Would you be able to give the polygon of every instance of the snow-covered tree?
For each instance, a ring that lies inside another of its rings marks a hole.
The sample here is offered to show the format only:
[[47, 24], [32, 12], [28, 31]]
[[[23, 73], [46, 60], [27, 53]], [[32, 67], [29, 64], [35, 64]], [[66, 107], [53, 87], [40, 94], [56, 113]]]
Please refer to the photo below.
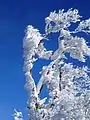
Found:
[[[63, 10], [59, 10], [59, 12], [53, 11], [55, 12], [51, 12], [49, 16], [45, 18], [45, 33], [41, 34], [38, 29], [36, 29], [31, 25], [27, 26], [24, 39], [23, 41], [24, 55], [24, 69], [26, 78], [26, 82], [25, 87], [27, 89], [28, 93], [28, 103], [27, 101], [28, 114], [29, 120], [90, 120], [90, 72], [88, 67], [86, 64], [87, 60], [90, 55], [90, 49], [87, 42], [87, 38], [86, 35], [90, 37], [90, 19], [84, 20], [82, 18], [79, 14], [77, 9], [70, 9], [67, 11]], [[39, 78], [38, 83], [36, 86], [33, 76], [33, 71], [32, 73], [34, 63], [39, 59], [45, 59], [49, 61], [49, 64], [44, 66], [40, 72], [40, 80]], [[57, 40], [58, 44], [58, 47], [56, 51], [51, 50], [47, 50], [47, 49], [44, 44], [49, 38], [51, 34], [57, 34], [58, 36]], [[40, 95], [44, 85], [46, 85], [49, 93], [49, 96], [47, 100], [47, 95], [44, 99], [40, 99]], [[76, 60], [81, 62], [80, 66], [76, 63], [73, 63], [74, 59], [76, 62]], [[72, 60], [72, 62], [69, 61], [70, 57]]]

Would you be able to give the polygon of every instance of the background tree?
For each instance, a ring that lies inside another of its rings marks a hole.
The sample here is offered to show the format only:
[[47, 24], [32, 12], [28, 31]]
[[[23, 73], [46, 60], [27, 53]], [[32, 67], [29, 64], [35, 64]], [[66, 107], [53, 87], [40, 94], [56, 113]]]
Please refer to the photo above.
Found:
[[[25, 88], [27, 89], [28, 93], [28, 100], [27, 104], [29, 120], [90, 120], [90, 72], [88, 67], [85, 63], [88, 55], [89, 57], [90, 55], [90, 49], [87, 45], [86, 36], [87, 34], [89, 37], [90, 30], [90, 19], [84, 20], [82, 20], [82, 17], [78, 14], [78, 10], [74, 9], [69, 9], [68, 11], [60, 10], [58, 11], [60, 12], [53, 11], [55, 12], [51, 12], [49, 16], [45, 18], [45, 33], [41, 34], [38, 29], [36, 29], [31, 25], [27, 26], [26, 33], [26, 34], [23, 41], [24, 55], [24, 69], [26, 77], [26, 81]], [[43, 66], [42, 70], [40, 72], [40, 78], [37, 85], [36, 86], [32, 71], [34, 63], [39, 60], [37, 59], [45, 59], [49, 61], [49, 63], [47, 66]], [[58, 41], [58, 47], [56, 51], [46, 49], [44, 43], [49, 39], [51, 34], [58, 34], [57, 43]], [[44, 85], [46, 85], [48, 90], [49, 95], [48, 99], [46, 95], [46, 97], [42, 99], [40, 99], [40, 95]], [[80, 65], [77, 65], [77, 63], [73, 63], [68, 60], [71, 56], [72, 59], [77, 59], [77, 60], [82, 62], [84, 64]]]
[[22, 112], [18, 112], [15, 108], [14, 112], [14, 116], [13, 114], [15, 120], [23, 120], [23, 117]]

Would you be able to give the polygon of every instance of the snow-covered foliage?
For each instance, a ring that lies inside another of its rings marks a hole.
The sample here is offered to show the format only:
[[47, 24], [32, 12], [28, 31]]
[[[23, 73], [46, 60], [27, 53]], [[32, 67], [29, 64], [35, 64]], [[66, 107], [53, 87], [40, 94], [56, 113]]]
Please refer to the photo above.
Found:
[[[85, 64], [87, 56], [90, 56], [90, 49], [87, 43], [85, 36], [85, 34], [89, 36], [90, 30], [90, 19], [84, 20], [82, 20], [80, 15], [79, 14], [77, 9], [69, 9], [68, 11], [60, 10], [58, 11], [60, 12], [53, 11], [55, 12], [51, 12], [49, 16], [45, 18], [45, 33], [41, 34], [38, 29], [36, 29], [31, 25], [28, 26], [26, 30], [26, 34], [23, 41], [24, 53], [24, 69], [26, 78], [26, 82], [25, 86], [28, 92], [28, 100], [27, 104], [29, 120], [90, 120], [90, 72], [88, 66], [84, 66], [87, 64]], [[40, 71], [41, 76], [36, 86], [35, 81], [32, 75], [32, 71], [34, 63], [39, 59], [45, 59], [50, 61], [50, 62], [47, 66], [43, 66], [42, 71]], [[47, 50], [44, 45], [45, 41], [49, 40], [49, 36], [53, 34], [59, 34], [58, 39], [57, 37], [58, 47], [56, 51]], [[47, 98], [47, 95], [45, 98], [41, 99], [39, 97], [44, 85], [46, 85], [48, 90], [49, 94], [48, 102], [46, 102]], [[76, 59], [81, 62], [84, 62], [83, 66], [80, 66], [74, 63], [69, 63], [68, 57], [71, 57], [73, 60]], [[22, 120], [18, 118], [18, 114], [16, 111], [16, 116], [15, 120]], [[74, 30], [73, 27], [74, 24], [76, 24], [76, 28]]]
[[14, 120], [23, 120], [23, 116], [21, 112], [18, 112], [15, 108], [14, 112], [13, 117], [14, 115]]

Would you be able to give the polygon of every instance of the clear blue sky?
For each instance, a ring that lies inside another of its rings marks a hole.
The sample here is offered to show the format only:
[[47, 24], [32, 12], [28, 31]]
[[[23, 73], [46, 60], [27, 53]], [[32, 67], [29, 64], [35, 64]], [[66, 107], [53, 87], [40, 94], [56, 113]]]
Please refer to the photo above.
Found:
[[90, 17], [90, 0], [5, 0], [0, 0], [0, 120], [13, 120], [12, 115], [14, 107], [15, 108], [21, 110], [24, 114], [26, 119], [26, 109], [27, 93], [24, 88], [25, 80], [24, 74], [22, 70], [23, 63], [22, 52], [23, 54], [22, 43], [24, 35], [24, 30], [27, 25], [30, 24], [34, 25], [35, 27], [39, 29], [43, 32], [44, 30], [44, 18], [49, 15], [49, 12], [55, 10], [63, 9], [63, 8], [67, 10], [70, 8], [78, 8], [82, 16], [86, 17], [84, 18]]

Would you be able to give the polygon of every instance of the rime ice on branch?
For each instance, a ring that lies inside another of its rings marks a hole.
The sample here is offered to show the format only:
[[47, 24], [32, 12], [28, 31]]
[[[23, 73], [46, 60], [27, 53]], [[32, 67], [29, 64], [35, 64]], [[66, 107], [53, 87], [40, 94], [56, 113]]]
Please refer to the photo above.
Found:
[[18, 112], [15, 108], [14, 112], [13, 117], [14, 115], [14, 120], [23, 120], [23, 116], [21, 112]]
[[[26, 30], [26, 34], [24, 40], [23, 39], [24, 57], [24, 69], [26, 77], [26, 82], [25, 86], [28, 92], [28, 99], [27, 106], [28, 110], [29, 120], [90, 120], [90, 72], [88, 66], [83, 65], [82, 67], [76, 65], [68, 62], [68, 58], [67, 53], [69, 54], [72, 59], [77, 59], [77, 60], [82, 62], [86, 62], [87, 55], [88, 56], [90, 56], [90, 49], [87, 45], [87, 42], [83, 34], [87, 34], [87, 36], [90, 32], [90, 19], [85, 20], [81, 20], [81, 17], [76, 9], [70, 9], [66, 12], [63, 10], [59, 10], [58, 14], [56, 11], [50, 13], [50, 14], [45, 20], [46, 25], [45, 28], [45, 34], [41, 34], [37, 28], [36, 30], [33, 26], [29, 25]], [[43, 66], [40, 79], [38, 80], [38, 84], [36, 85], [34, 80], [32, 76], [32, 71], [34, 63], [39, 59], [46, 59], [52, 62], [46, 66]], [[58, 49], [55, 51], [52, 50], [48, 51], [44, 46], [44, 44], [45, 40], [49, 39], [49, 37], [52, 33], [57, 34], [58, 31], [59, 35], [57, 39], [58, 45]], [[48, 100], [48, 103], [45, 103], [47, 98], [47, 97], [40, 99], [40, 97], [39, 97], [44, 85], [46, 85], [50, 96]], [[73, 30], [71, 30], [71, 25], [73, 25], [75, 24], [78, 26]], [[83, 36], [79, 36], [79, 32], [81, 35]]]

